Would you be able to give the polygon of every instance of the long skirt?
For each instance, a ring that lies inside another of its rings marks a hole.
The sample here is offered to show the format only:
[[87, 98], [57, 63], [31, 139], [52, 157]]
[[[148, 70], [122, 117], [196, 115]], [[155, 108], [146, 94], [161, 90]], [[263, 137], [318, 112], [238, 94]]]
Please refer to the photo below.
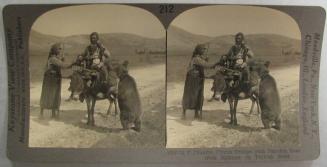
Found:
[[40, 107], [46, 109], [58, 109], [59, 111], [61, 100], [61, 75], [60, 75], [47, 72], [44, 74], [44, 78], [43, 80], [41, 96], [40, 101]]
[[192, 71], [189, 71], [187, 74], [185, 82], [183, 97], [183, 102], [182, 100], [183, 108], [185, 111], [187, 109], [202, 110], [203, 103], [204, 97], [203, 92], [204, 94], [204, 77], [200, 77], [202, 76], [199, 73], [197, 74], [192, 73]]

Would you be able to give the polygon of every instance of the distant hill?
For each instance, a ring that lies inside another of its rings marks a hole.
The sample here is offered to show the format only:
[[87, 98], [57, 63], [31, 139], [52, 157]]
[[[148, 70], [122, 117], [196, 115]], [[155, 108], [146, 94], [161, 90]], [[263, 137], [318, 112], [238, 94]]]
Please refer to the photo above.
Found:
[[[246, 35], [246, 43], [252, 50], [257, 57], [267, 57], [282, 56], [286, 54], [287, 52], [291, 52], [295, 54], [300, 53], [301, 49], [301, 41], [299, 40], [289, 38], [284, 36], [272, 34], [249, 34], [251, 35]], [[217, 37], [210, 41], [209, 40], [210, 46], [210, 53], [215, 53], [222, 54], [227, 53], [229, 49], [234, 43], [234, 36], [230, 35], [226, 35], [228, 36], [221, 36]]]
[[[109, 49], [113, 56], [117, 57], [120, 56], [127, 56], [135, 54], [135, 50], [139, 49], [156, 50], [165, 50], [165, 38], [157, 39], [146, 38], [138, 35], [123, 33], [110, 33], [108, 34], [100, 34], [100, 41]], [[89, 45], [89, 35], [87, 34], [69, 36], [64, 38], [63, 37], [59, 37], [43, 34], [32, 30], [30, 34], [30, 52], [31, 56], [40, 53], [48, 53], [51, 45], [57, 42], [63, 42], [65, 45], [65, 51], [67, 56], [75, 56], [78, 54], [83, 52], [87, 45]]]
[[[101, 43], [109, 50], [113, 58], [120, 60], [130, 60], [130, 66], [136, 66], [149, 65], [155, 63], [165, 63], [165, 38], [155, 39], [148, 38], [132, 34], [124, 33], [109, 33], [107, 34], [99, 34]], [[29, 44], [30, 68], [31, 74], [36, 75], [36, 78], [43, 74], [44, 68], [40, 68], [40, 62], [42, 67], [46, 65], [47, 58], [51, 45], [55, 43], [60, 42], [64, 43], [66, 62], [70, 62], [74, 60], [78, 54], [81, 54], [90, 43], [89, 40], [89, 34], [76, 35], [65, 37], [59, 37], [40, 33], [31, 29], [30, 35]], [[144, 50], [147, 52], [145, 53], [136, 52], [139, 50]], [[145, 54], [153, 52], [160, 53], [158, 54]]]
[[[211, 37], [200, 35], [193, 34], [175, 26], [171, 26], [168, 30], [168, 54], [177, 55], [191, 54], [195, 46], [200, 43], [209, 43], [209, 48], [208, 55], [214, 55], [219, 56], [227, 53], [230, 48], [234, 43], [234, 36], [230, 35]], [[246, 44], [254, 51], [255, 56], [262, 57], [272, 57], [290, 55], [294, 54], [299, 55], [301, 51], [301, 41], [296, 39], [292, 39], [284, 36], [273, 34], [250, 34], [245, 36], [246, 40]]]
[[33, 30], [30, 31], [29, 46], [29, 51], [31, 54], [31, 56], [33, 56], [35, 52], [44, 54], [48, 54], [50, 49], [50, 46], [55, 43], [57, 42], [61, 42], [63, 39], [59, 37], [48, 35], [43, 34]]
[[[167, 42], [168, 48], [167, 52], [168, 56], [167, 61], [167, 73], [168, 81], [179, 81], [184, 80], [185, 75], [188, 64], [195, 46], [200, 43], [204, 43], [209, 44], [208, 56], [210, 62], [217, 62], [220, 57], [228, 52], [231, 47], [234, 43], [234, 35], [228, 35], [213, 37], [206, 36], [194, 34], [180, 28], [172, 26], [170, 26], [168, 30], [168, 44]], [[291, 65], [295, 64], [299, 64], [300, 60], [301, 48], [301, 40], [293, 39], [284, 36], [273, 34], [252, 34], [246, 35], [245, 33], [246, 43], [251, 49], [254, 53], [255, 57], [258, 58], [271, 61], [272, 68], [277, 67]]]
[[167, 37], [168, 44], [167, 42], [168, 53], [181, 52], [189, 52], [191, 49], [193, 52], [194, 47], [198, 44], [200, 43], [204, 43], [212, 40], [213, 38], [208, 36], [200, 35], [193, 34], [182, 29], [178, 27], [174, 26], [170, 26], [168, 30]]

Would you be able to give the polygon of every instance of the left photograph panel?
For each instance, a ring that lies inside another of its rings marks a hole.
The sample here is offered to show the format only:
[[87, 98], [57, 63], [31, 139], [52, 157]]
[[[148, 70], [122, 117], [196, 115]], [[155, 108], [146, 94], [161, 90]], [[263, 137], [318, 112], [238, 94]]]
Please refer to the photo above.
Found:
[[166, 129], [165, 113], [166, 53], [166, 43], [165, 30], [160, 21], [148, 11], [137, 7], [122, 5], [101, 4], [97, 5], [83, 5], [63, 7], [46, 12], [35, 21], [31, 29], [29, 39], [30, 104], [29, 129], [29, 147], [74, 148], [152, 148], [165, 147]]

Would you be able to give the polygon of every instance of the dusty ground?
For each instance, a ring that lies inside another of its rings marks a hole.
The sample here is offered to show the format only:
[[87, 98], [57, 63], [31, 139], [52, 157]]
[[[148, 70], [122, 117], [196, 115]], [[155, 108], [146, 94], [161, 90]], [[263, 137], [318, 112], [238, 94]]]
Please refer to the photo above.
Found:
[[[30, 147], [60, 147], [81, 148], [98, 147], [96, 148], [125, 147], [165, 147], [165, 98], [165, 80], [165, 65], [157, 65], [152, 67], [134, 69], [129, 72], [136, 78], [142, 101], [143, 112], [144, 111], [142, 124], [143, 128], [142, 132], [138, 133], [132, 131], [121, 131], [119, 116], [115, 117], [111, 115], [108, 118], [105, 114], [108, 105], [108, 101], [99, 101], [96, 106], [96, 127], [89, 127], [85, 125], [86, 119], [86, 104], [78, 102], [69, 102], [63, 101], [70, 95], [67, 89], [69, 84], [69, 80], [63, 80], [62, 97], [62, 110], [59, 120], [50, 119], [50, 112], [46, 112], [43, 119], [39, 119], [39, 102], [41, 82], [35, 82], [31, 84], [31, 104], [29, 143]], [[263, 146], [295, 146], [299, 145], [298, 134], [298, 106], [299, 66], [293, 66], [291, 67], [277, 69], [270, 71], [277, 81], [282, 103], [283, 128], [280, 132], [273, 130], [261, 130], [262, 125], [259, 115], [248, 115], [251, 104], [250, 100], [243, 100], [239, 102], [237, 115], [239, 126], [233, 127], [228, 124], [229, 120], [229, 109], [227, 103], [217, 102], [207, 102], [213, 93], [210, 91], [212, 80], [206, 80], [205, 91], [205, 98], [203, 117], [202, 121], [193, 120], [194, 111], [187, 111], [187, 120], [181, 120], [181, 102], [184, 82], [169, 82], [167, 96], [167, 147], [173, 148], [224, 147], [231, 147], [238, 146], [242, 147]]]
[[237, 115], [239, 126], [233, 126], [229, 125], [229, 107], [228, 103], [218, 102], [208, 102], [207, 99], [211, 98], [212, 92], [210, 91], [212, 80], [206, 80], [205, 87], [205, 100], [203, 110], [203, 121], [194, 120], [194, 111], [188, 109], [186, 120], [181, 120], [182, 111], [181, 106], [181, 101], [183, 92], [184, 82], [169, 82], [167, 96], [167, 147], [172, 148], [191, 148], [214, 147], [232, 147], [236, 146], [241, 147], [266, 146], [299, 146], [298, 133], [298, 112], [299, 70], [299, 66], [292, 66], [272, 70], [271, 75], [276, 79], [281, 98], [282, 108], [282, 130], [279, 132], [275, 130], [263, 130], [260, 116], [256, 114], [256, 109], [253, 115], [248, 115], [251, 105], [251, 100], [244, 100], [240, 101], [238, 106]]
[[153, 65], [155, 66], [132, 69], [130, 70], [130, 74], [135, 78], [142, 101], [143, 116], [142, 117], [142, 131], [138, 133], [132, 130], [128, 131], [122, 131], [119, 116], [115, 117], [111, 114], [109, 117], [105, 114], [109, 104], [107, 100], [98, 101], [95, 108], [95, 117], [96, 127], [88, 127], [86, 124], [86, 104], [75, 101], [71, 102], [64, 101], [69, 97], [70, 93], [67, 89], [69, 85], [69, 80], [63, 78], [62, 87], [62, 103], [61, 107], [60, 118], [56, 120], [50, 118], [50, 111], [45, 111], [43, 119], [39, 119], [39, 101], [42, 82], [32, 82], [30, 89], [31, 93], [30, 106], [31, 111], [30, 116], [29, 147], [58, 147], [81, 148], [98, 147], [96, 148], [120, 147], [140, 147], [144, 148], [151, 147], [164, 147], [165, 145], [165, 96], [165, 65]]

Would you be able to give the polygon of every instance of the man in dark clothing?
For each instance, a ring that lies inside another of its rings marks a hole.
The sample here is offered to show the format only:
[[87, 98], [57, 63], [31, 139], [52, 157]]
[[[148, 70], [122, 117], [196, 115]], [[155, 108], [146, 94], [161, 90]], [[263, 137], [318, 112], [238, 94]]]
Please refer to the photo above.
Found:
[[[113, 79], [110, 75], [108, 64], [109, 65], [111, 61], [111, 56], [109, 50], [105, 48], [103, 44], [100, 43], [99, 39], [99, 35], [97, 32], [93, 32], [90, 36], [90, 45], [86, 47], [81, 59], [84, 61], [84, 67], [89, 70], [94, 72], [91, 73], [91, 79], [92, 83], [91, 84], [87, 84], [87, 86], [91, 87], [96, 79], [105, 84], [110, 84], [114, 82], [109, 81]], [[108, 96], [112, 91], [112, 87], [117, 85], [109, 85]], [[82, 93], [79, 100], [83, 101], [84, 99], [84, 94]], [[86, 82], [89, 83], [91, 82]]]
[[247, 66], [247, 63], [248, 59], [252, 58], [254, 55], [251, 49], [246, 45], [245, 46], [245, 41], [243, 33], [240, 32], [235, 35], [235, 45], [232, 46], [227, 55], [227, 58], [229, 61], [230, 62], [229, 67], [231, 69], [240, 71], [242, 74], [240, 79], [241, 81], [242, 82], [247, 84], [249, 81], [249, 70]]
[[90, 43], [92, 43], [88, 46], [86, 48], [83, 54], [83, 58], [85, 61], [85, 68], [98, 71], [98, 72], [102, 73], [102, 78], [99, 78], [103, 81], [107, 81], [108, 71], [104, 64], [104, 62], [109, 60], [110, 62], [110, 53], [104, 46], [104, 45], [99, 42], [99, 37], [98, 33], [94, 32], [90, 34]]
[[247, 65], [247, 61], [251, 58], [253, 58], [254, 55], [251, 49], [246, 45], [245, 46], [245, 41], [244, 34], [240, 32], [235, 35], [235, 45], [233, 45], [227, 54], [228, 55], [223, 56], [219, 63], [217, 63], [217, 65], [222, 66], [226, 69], [226, 88], [224, 92], [221, 96], [222, 101], [226, 102], [227, 97], [226, 93], [227, 95], [228, 90], [234, 87], [241, 86], [245, 87], [249, 87], [250, 75], [249, 70]]

